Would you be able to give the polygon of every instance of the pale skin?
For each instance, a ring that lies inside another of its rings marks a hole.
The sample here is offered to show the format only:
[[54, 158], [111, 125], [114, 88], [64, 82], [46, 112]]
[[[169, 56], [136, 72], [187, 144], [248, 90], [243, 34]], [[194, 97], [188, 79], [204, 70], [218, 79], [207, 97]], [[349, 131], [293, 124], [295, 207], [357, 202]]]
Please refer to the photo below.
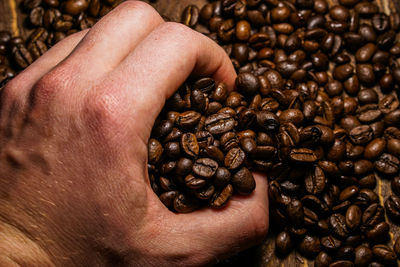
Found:
[[182, 25], [164, 22], [155, 10], [143, 2], [127, 1], [112, 11], [90, 30], [75, 34], [60, 42], [2, 89], [0, 111], [0, 266], [195, 266], [215, 263], [232, 254], [256, 244], [264, 239], [268, 229], [267, 177], [255, 173], [256, 189], [249, 197], [233, 197], [226, 207], [220, 210], [204, 209], [188, 214], [175, 214], [163, 206], [149, 185], [147, 171], [147, 144], [154, 121], [169, 96], [190, 76], [211, 76], [220, 81], [225, 81], [232, 90], [236, 75], [228, 57], [214, 42]]

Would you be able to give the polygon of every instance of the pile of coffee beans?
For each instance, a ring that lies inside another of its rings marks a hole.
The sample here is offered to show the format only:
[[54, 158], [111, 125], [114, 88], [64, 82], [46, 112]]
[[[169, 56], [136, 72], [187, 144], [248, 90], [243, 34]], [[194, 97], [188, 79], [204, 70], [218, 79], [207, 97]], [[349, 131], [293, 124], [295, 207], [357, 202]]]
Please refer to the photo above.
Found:
[[[274, 127], [262, 130], [250, 123], [245, 126], [256, 133], [252, 138], [257, 143], [260, 137], [269, 141], [262, 144], [275, 148], [274, 152], [263, 158], [255, 160], [250, 159], [250, 168], [266, 171], [269, 179], [269, 194], [271, 202], [271, 223], [274, 231], [279, 231], [275, 241], [277, 255], [284, 256], [295, 248], [304, 256], [315, 259], [315, 266], [386, 266], [397, 265], [397, 258], [400, 254], [400, 239], [393, 243], [389, 234], [390, 227], [385, 215], [394, 223], [400, 223], [400, 110], [399, 103], [400, 67], [399, 63], [400, 49], [399, 35], [400, 17], [398, 13], [384, 14], [374, 1], [358, 0], [339, 0], [337, 4], [331, 5], [325, 0], [289, 0], [285, 1], [269, 0], [223, 0], [210, 2], [201, 8], [192, 5], [187, 7], [182, 14], [182, 23], [199, 30], [221, 45], [230, 57], [238, 73], [237, 91], [250, 104], [246, 110], [266, 113], [275, 120]], [[393, 193], [382, 202], [375, 190], [378, 179], [391, 179]], [[236, 117], [241, 118], [242, 108], [236, 109]]]
[[[161, 114], [155, 124], [148, 144], [149, 158], [149, 175], [153, 189], [168, 208], [178, 212], [189, 212], [206, 205], [216, 208], [224, 206], [234, 192], [244, 195], [250, 194], [255, 188], [255, 181], [249, 169], [249, 159], [266, 158], [275, 153], [275, 148], [256, 141], [256, 135], [254, 131], [247, 129], [251, 126], [266, 127], [267, 113], [249, 107], [243, 96], [236, 92], [228, 92], [227, 87], [224, 83], [216, 83], [212, 78], [203, 78], [191, 84], [187, 83], [167, 101], [165, 109]], [[274, 115], [271, 125], [278, 122], [278, 118]]]

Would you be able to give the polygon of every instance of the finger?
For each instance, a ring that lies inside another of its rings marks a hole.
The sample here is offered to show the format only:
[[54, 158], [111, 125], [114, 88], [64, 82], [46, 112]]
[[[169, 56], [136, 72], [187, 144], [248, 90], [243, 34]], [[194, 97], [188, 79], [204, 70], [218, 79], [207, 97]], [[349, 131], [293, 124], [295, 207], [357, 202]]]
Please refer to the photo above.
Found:
[[[266, 236], [269, 224], [268, 201], [268, 183], [265, 175], [254, 173], [257, 185], [255, 191], [250, 195], [245, 197], [241, 196], [234, 196], [223, 210], [216, 210], [207, 208], [202, 210], [187, 214], [174, 214], [170, 224], [163, 225], [164, 229], [160, 231], [174, 236], [170, 238], [175, 239], [185, 244], [187, 250], [192, 252], [195, 255], [203, 255], [204, 259], [197, 259], [203, 262], [220, 259], [250, 247], [262, 241]], [[180, 230], [176, 232], [171, 232], [172, 227]]]
[[97, 77], [111, 70], [123, 60], [135, 46], [163, 21], [161, 17], [153, 7], [141, 1], [126, 1], [118, 6], [96, 23], [68, 59], [67, 62], [78, 72], [84, 73], [84, 77]]
[[26, 106], [31, 89], [42, 77], [56, 66], [70, 54], [71, 52], [87, 33], [88, 29], [71, 35], [59, 42], [8, 83], [1, 93], [1, 104], [2, 108], [1, 110], [2, 114], [0, 124], [0, 128], [11, 130], [17, 128], [16, 125], [20, 123], [23, 117], [16, 114], [22, 115], [25, 111]]
[[[229, 58], [223, 49], [210, 39], [203, 35], [190, 29], [184, 25], [173, 23], [164, 23], [147, 36], [131, 53], [111, 75], [110, 81], [119, 82], [119, 86], [106, 86], [112, 90], [107, 93], [115, 96], [119, 94], [119, 98], [125, 100], [124, 106], [132, 109], [127, 112], [130, 117], [128, 121], [134, 122], [142, 133], [149, 134], [153, 123], [156, 117], [161, 110], [166, 100], [187, 78], [192, 73], [201, 76], [211, 76], [216, 80], [226, 82], [231, 89], [233, 87], [236, 74]], [[143, 136], [145, 140], [149, 136]]]

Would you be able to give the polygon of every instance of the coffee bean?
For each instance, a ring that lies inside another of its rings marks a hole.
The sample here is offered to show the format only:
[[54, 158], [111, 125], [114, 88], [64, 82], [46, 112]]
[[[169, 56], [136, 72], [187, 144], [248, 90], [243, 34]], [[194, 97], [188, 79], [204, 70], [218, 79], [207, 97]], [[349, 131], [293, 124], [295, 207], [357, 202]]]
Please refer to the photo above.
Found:
[[355, 249], [355, 258], [354, 262], [355, 266], [363, 267], [367, 267], [371, 263], [373, 259], [373, 255], [372, 251], [369, 247], [362, 245], [361, 245], [356, 248]]
[[350, 132], [350, 136], [349, 136], [351, 140], [354, 144], [362, 145], [367, 143], [373, 139], [373, 133], [371, 127], [367, 125], [363, 125], [353, 128]]
[[257, 92], [260, 87], [260, 85], [259, 81], [257, 77], [249, 73], [242, 73], [240, 74], [239, 74], [236, 80], [236, 86], [239, 92], [246, 96], [253, 96]]
[[211, 133], [212, 134], [222, 134], [227, 132], [231, 130], [235, 127], [236, 122], [232, 116], [226, 113], [217, 113], [211, 115], [206, 118], [205, 123], [205, 129]]
[[362, 212], [360, 208], [356, 205], [351, 205], [347, 210], [345, 220], [347, 226], [350, 230], [354, 230], [355, 229], [360, 225], [362, 216]]
[[193, 27], [196, 25], [199, 19], [199, 10], [197, 6], [193, 5], [188, 5], [184, 10], [182, 14], [182, 23], [186, 25], [186, 26]]
[[355, 264], [351, 261], [345, 260], [339, 260], [337, 261], [336, 261], [330, 264], [329, 267], [353, 267], [354, 265]]
[[325, 236], [320, 239], [321, 245], [323, 248], [325, 250], [329, 252], [333, 252], [337, 250], [338, 250], [342, 243], [341, 241], [332, 236]]
[[247, 195], [251, 193], [255, 188], [256, 184], [254, 178], [252, 174], [246, 167], [243, 167], [237, 171], [232, 177], [232, 183], [233, 187], [239, 194], [243, 195]]
[[384, 153], [375, 162], [375, 169], [384, 174], [389, 175], [394, 175], [398, 173], [399, 172], [400, 164], [400, 160], [396, 157], [390, 154]]
[[384, 116], [384, 122], [388, 125], [399, 125], [400, 121], [400, 109], [396, 109], [388, 113]]
[[216, 208], [220, 208], [226, 205], [226, 204], [233, 193], [233, 188], [231, 184], [228, 184], [219, 194], [218, 192], [214, 193], [214, 194], [210, 203], [211, 207]]
[[400, 253], [400, 239], [398, 236], [393, 247], [394, 252], [396, 253], [397, 257], [399, 257]]
[[341, 239], [346, 238], [348, 234], [348, 230], [346, 225], [346, 221], [344, 216], [340, 214], [332, 214], [329, 218], [329, 225], [334, 235]]
[[218, 168], [218, 163], [215, 161], [209, 158], [200, 158], [196, 160], [193, 166], [193, 173], [205, 179], [209, 179], [214, 176]]
[[370, 60], [376, 51], [377, 50], [377, 46], [373, 43], [369, 43], [365, 45], [357, 50], [355, 57], [358, 62], [363, 62], [361, 63], [367, 62]]
[[299, 251], [305, 256], [307, 257], [314, 258], [321, 250], [320, 246], [320, 242], [318, 238], [314, 236], [306, 235], [300, 242], [298, 246]]
[[368, 143], [368, 144], [365, 148], [364, 153], [364, 157], [368, 159], [374, 159], [380, 156], [383, 152], [386, 146], [386, 142], [385, 139], [381, 138], [377, 138]]
[[390, 218], [395, 221], [399, 221], [400, 219], [400, 197], [399, 197], [395, 195], [392, 195], [388, 197], [385, 202], [385, 209]]
[[367, 227], [372, 227], [380, 222], [382, 222], [384, 219], [384, 212], [383, 207], [378, 204], [379, 203], [373, 203], [375, 204], [371, 204], [363, 213], [362, 220], [363, 225], [364, 225]]
[[276, 236], [275, 241], [276, 247], [275, 245], [276, 252], [280, 255], [286, 255], [292, 250], [293, 244], [292, 239], [289, 234], [288, 232], [284, 231], [282, 232], [281, 232]]
[[173, 205], [174, 209], [178, 212], [183, 213], [188, 213], [193, 211], [197, 208], [198, 204], [194, 199], [191, 199], [187, 196], [183, 194], [179, 194], [174, 200]]
[[382, 222], [375, 225], [375, 226], [366, 233], [366, 236], [370, 242], [377, 243], [385, 242], [388, 238], [389, 229], [389, 225], [385, 222]]
[[394, 251], [387, 246], [382, 244], [378, 244], [380, 245], [375, 245], [372, 249], [373, 254], [376, 259], [384, 264], [391, 265], [395, 263], [396, 259], [396, 254], [393, 252]]

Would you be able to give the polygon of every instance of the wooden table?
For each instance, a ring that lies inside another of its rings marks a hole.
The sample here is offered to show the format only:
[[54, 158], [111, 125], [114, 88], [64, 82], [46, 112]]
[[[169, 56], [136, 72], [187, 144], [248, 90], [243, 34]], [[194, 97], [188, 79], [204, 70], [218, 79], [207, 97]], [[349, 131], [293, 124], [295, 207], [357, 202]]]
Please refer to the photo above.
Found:
[[[286, 266], [290, 267], [301, 266], [313, 266], [313, 262], [303, 257], [294, 250], [288, 257], [281, 259], [276, 257], [274, 251], [274, 238], [277, 233], [270, 231], [265, 241], [260, 245], [243, 252], [218, 265], [221, 266]], [[14, 36], [20, 36], [24, 37], [28, 36], [29, 31], [22, 27], [27, 14], [21, 14], [19, 6], [23, 0], [0, 0], [0, 30], [7, 30], [13, 33]], [[163, 16], [173, 21], [180, 21], [180, 16], [184, 8], [189, 4], [195, 4], [200, 8], [208, 1], [204, 0], [159, 0], [151, 3]], [[390, 14], [390, 12], [395, 10], [400, 13], [400, 0], [376, 0], [378, 4], [386, 14]], [[382, 205], [386, 197], [391, 194], [390, 183], [386, 180], [379, 180], [377, 184], [377, 191], [380, 196], [380, 201]], [[392, 225], [390, 235], [396, 239], [400, 234], [400, 227]], [[333, 5], [337, 0], [327, 0]], [[147, 0], [145, 2], [151, 2]]]

